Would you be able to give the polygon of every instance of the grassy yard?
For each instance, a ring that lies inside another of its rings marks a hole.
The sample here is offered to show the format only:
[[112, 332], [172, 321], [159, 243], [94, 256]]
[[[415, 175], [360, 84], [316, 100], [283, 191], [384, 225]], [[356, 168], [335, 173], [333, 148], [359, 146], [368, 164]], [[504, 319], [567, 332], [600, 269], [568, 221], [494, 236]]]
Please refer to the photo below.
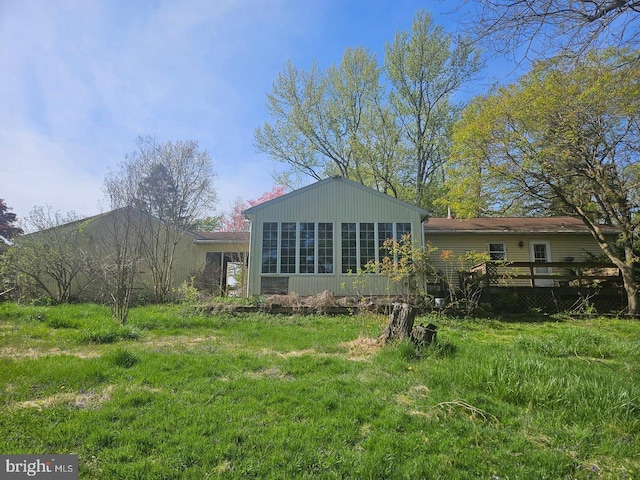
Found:
[[640, 322], [602, 319], [574, 321], [514, 322], [425, 318], [439, 325], [439, 345], [417, 353], [407, 342], [381, 348], [371, 341], [387, 323], [383, 316], [271, 316], [264, 314], [197, 316], [178, 306], [133, 309], [128, 326], [118, 326], [103, 307], [91, 305], [32, 307], [0, 303], [0, 452], [28, 454], [79, 454], [80, 478], [95, 479], [315, 478], [402, 479], [640, 479]]

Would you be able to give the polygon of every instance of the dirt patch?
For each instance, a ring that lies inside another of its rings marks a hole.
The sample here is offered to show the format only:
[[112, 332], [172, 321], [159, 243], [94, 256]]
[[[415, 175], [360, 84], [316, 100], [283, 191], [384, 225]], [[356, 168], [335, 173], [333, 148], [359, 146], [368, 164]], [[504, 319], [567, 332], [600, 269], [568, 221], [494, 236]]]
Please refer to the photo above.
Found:
[[246, 376], [249, 378], [253, 379], [272, 378], [282, 380], [292, 380], [295, 378], [291, 375], [288, 375], [283, 372], [277, 367], [273, 366], [274, 367], [264, 368], [253, 372], [249, 372]]
[[63, 350], [59, 348], [51, 348], [47, 349], [35, 348], [5, 347], [0, 349], [0, 357], [19, 358], [38, 358], [48, 356], [67, 355], [85, 359], [92, 358], [96, 358], [101, 356], [101, 352], [94, 350]]
[[50, 408], [59, 405], [66, 404], [75, 406], [77, 408], [94, 408], [111, 399], [112, 393], [115, 387], [111, 385], [101, 390], [93, 390], [85, 392], [62, 392], [45, 398], [14, 403], [10, 408], [17, 409], [27, 409], [31, 408], [40, 411], [46, 408]]
[[156, 339], [151, 339], [143, 342], [143, 344], [154, 348], [171, 347], [175, 348], [178, 347], [182, 347], [191, 350], [198, 347], [204, 343], [218, 341], [217, 337], [213, 336], [196, 337], [188, 336], [167, 336], [165, 337], [160, 337]]
[[[109, 385], [101, 389], [95, 389], [86, 391], [72, 392], [63, 391], [42, 399], [28, 400], [14, 403], [9, 406], [9, 410], [28, 409], [34, 409], [38, 411], [60, 405], [69, 405], [81, 409], [93, 409], [112, 399], [114, 390], [116, 389], [116, 385]], [[132, 385], [125, 388], [126, 393], [144, 391], [154, 393], [158, 393], [162, 390], [153, 387], [138, 385]]]
[[[417, 385], [409, 388], [408, 392], [406, 393], [399, 394], [395, 396], [396, 403], [404, 406], [410, 408], [414, 408], [417, 401], [425, 399], [428, 397], [430, 391], [428, 387], [423, 385]], [[415, 409], [410, 413], [415, 414]]]
[[284, 358], [300, 357], [306, 355], [320, 355], [313, 349], [304, 349], [306, 350], [301, 350], [285, 352], [274, 352], [278, 355]]
[[344, 343], [343, 345], [348, 348], [349, 352], [348, 359], [355, 361], [366, 361], [374, 354], [384, 346], [383, 342], [377, 338], [365, 337], [359, 337], [354, 340]]

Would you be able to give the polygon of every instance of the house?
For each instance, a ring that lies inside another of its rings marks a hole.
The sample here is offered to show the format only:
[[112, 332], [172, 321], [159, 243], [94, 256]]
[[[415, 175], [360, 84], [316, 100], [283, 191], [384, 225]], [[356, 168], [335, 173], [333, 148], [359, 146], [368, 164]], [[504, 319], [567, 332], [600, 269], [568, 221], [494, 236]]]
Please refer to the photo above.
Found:
[[393, 287], [385, 276], [372, 274], [363, 279], [358, 276], [369, 262], [379, 260], [381, 248], [386, 240], [408, 238], [417, 246], [424, 246], [422, 226], [428, 215], [424, 210], [342, 177], [332, 177], [317, 182], [285, 195], [255, 206], [243, 211], [251, 223], [250, 236], [248, 283], [248, 295], [296, 293], [300, 295], [315, 294], [326, 290], [335, 295], [346, 295], [356, 293], [367, 295], [377, 295], [396, 292], [388, 290]]
[[[39, 290], [59, 299], [99, 300], [110, 293], [104, 290], [109, 281], [109, 272], [114, 266], [116, 248], [122, 253], [125, 243], [129, 249], [128, 258], [124, 261], [136, 268], [135, 287], [136, 295], [149, 296], [153, 294], [153, 280], [150, 266], [140, 254], [136, 260], [131, 253], [138, 234], [142, 234], [145, 238], [143, 250], [148, 249], [150, 245], [162, 245], [162, 242], [148, 241], [162, 237], [164, 230], [159, 221], [146, 213], [130, 208], [121, 208], [19, 237], [16, 242], [17, 247], [40, 258], [39, 263], [30, 265], [38, 278]], [[226, 295], [229, 287], [229, 267], [237, 263], [246, 266], [249, 238], [248, 232], [190, 232], [182, 229], [175, 238], [176, 242], [175, 252], [158, 252], [162, 255], [171, 253], [174, 257], [170, 288], [176, 288], [184, 282], [193, 282], [200, 290], [216, 295]], [[47, 260], [54, 265], [47, 266]]]
[[[496, 272], [506, 272], [510, 269], [511, 277], [516, 275], [513, 265], [521, 265], [529, 263], [561, 263], [594, 262], [594, 258], [603, 256], [602, 251], [585, 224], [581, 220], [571, 217], [504, 217], [500, 218], [474, 218], [468, 219], [430, 218], [423, 228], [428, 242], [440, 251], [450, 251], [459, 256], [471, 251], [487, 253], [489, 262], [495, 262]], [[531, 266], [533, 273], [547, 278], [521, 279], [510, 279], [510, 285], [543, 287], [557, 286], [554, 276], [563, 272], [554, 270], [554, 266]], [[616, 228], [602, 225], [601, 229], [614, 243], [619, 232]], [[437, 253], [433, 258], [435, 269], [446, 269], [445, 263]], [[576, 266], [564, 265], [565, 270]]]
[[[246, 266], [248, 261], [249, 239], [249, 232], [196, 232], [192, 242], [191, 253], [189, 257], [189, 264], [182, 267], [182, 271], [178, 273], [177, 278], [189, 278], [185, 275], [193, 275], [194, 285], [201, 291], [220, 296], [227, 296], [233, 291], [235, 286], [239, 284], [243, 289], [235, 293], [239, 296], [246, 296]], [[242, 278], [234, 278], [235, 274]]]
[[[182, 232], [175, 251], [172, 287], [191, 281], [199, 290], [215, 295], [229, 295], [232, 289], [234, 277], [242, 274], [240, 295], [290, 294], [311, 295], [326, 291], [336, 296], [361, 295], [397, 295], [405, 293], [404, 286], [366, 267], [388, 255], [383, 246], [388, 239], [411, 241], [415, 247], [435, 247], [431, 259], [437, 271], [453, 270], [450, 283], [460, 286], [468, 279], [484, 282], [486, 287], [563, 287], [584, 284], [590, 261], [603, 254], [583, 222], [571, 217], [532, 218], [478, 218], [461, 220], [452, 218], [429, 218], [427, 211], [342, 177], [331, 177], [247, 209], [244, 213], [250, 223], [250, 232]], [[88, 259], [107, 248], [116, 228], [125, 218], [119, 209], [76, 222], [26, 236], [21, 240], [39, 238], [44, 242], [64, 244], [85, 252]], [[465, 256], [468, 252], [485, 253], [489, 260], [478, 265], [465, 265], [468, 276], [460, 276], [460, 265], [448, 262], [447, 258]], [[153, 288], [148, 265], [138, 264], [138, 289], [141, 293]], [[79, 274], [74, 280], [72, 298], [89, 292], [85, 285], [95, 279]], [[614, 242], [619, 231], [603, 225], [602, 229]]]
[[[459, 285], [459, 264], [451, 265], [441, 253], [446, 251], [460, 257], [470, 252], [485, 253], [489, 261], [475, 268], [485, 268], [484, 274], [502, 274], [491, 278], [510, 278], [508, 283], [502, 282], [499, 286], [556, 287], [576, 273], [579, 280], [586, 261], [602, 255], [601, 249], [581, 220], [569, 217], [531, 218], [477, 218], [465, 220], [450, 218], [429, 218], [426, 211], [344, 178], [336, 177], [323, 180], [244, 211], [251, 224], [249, 254], [248, 295], [295, 293], [301, 295], [312, 295], [326, 290], [337, 296], [356, 293], [366, 295], [402, 294], [400, 285], [393, 285], [385, 275], [374, 273], [359, 274], [368, 262], [380, 260], [384, 253], [382, 249], [386, 239], [400, 240], [404, 234], [409, 234], [414, 245], [420, 247], [429, 244], [436, 249], [431, 258], [436, 270], [456, 269], [451, 283]], [[614, 242], [619, 231], [603, 225], [602, 229]]]

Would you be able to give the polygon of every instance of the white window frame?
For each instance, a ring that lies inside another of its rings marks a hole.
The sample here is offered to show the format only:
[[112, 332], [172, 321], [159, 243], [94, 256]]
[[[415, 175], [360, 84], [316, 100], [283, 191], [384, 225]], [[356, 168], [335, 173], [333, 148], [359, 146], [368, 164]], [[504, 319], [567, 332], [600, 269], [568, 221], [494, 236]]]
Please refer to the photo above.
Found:
[[[488, 246], [487, 250], [491, 261], [506, 261], [507, 259], [507, 246], [506, 242], [500, 241], [496, 241], [492, 242], [488, 242]], [[501, 252], [494, 250], [490, 249], [492, 245], [502, 245], [503, 250]], [[494, 253], [500, 253], [502, 254], [502, 258], [498, 259], [492, 257]]]

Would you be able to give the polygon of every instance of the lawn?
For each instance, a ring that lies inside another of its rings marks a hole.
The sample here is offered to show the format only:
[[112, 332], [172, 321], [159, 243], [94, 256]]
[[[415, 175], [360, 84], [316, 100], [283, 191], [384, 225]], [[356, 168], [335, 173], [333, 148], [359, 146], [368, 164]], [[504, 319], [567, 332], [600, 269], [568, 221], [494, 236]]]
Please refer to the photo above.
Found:
[[437, 346], [418, 351], [406, 342], [380, 348], [372, 340], [387, 323], [383, 316], [272, 316], [263, 314], [201, 316], [181, 306], [135, 308], [126, 327], [114, 322], [105, 308], [93, 305], [34, 307], [0, 303], [0, 452], [27, 454], [78, 454], [82, 479], [328, 478], [387, 479], [640, 479], [640, 322], [610, 319], [525, 321], [462, 320], [436, 316], [417, 320], [439, 325]]

